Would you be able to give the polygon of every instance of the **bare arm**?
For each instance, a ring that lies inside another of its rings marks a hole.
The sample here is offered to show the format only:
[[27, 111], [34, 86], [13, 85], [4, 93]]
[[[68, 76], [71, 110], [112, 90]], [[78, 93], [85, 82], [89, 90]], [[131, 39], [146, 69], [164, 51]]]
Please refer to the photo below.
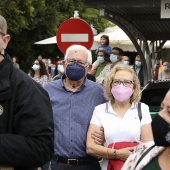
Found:
[[[91, 155], [93, 156], [109, 159], [114, 159], [114, 149], [109, 148], [96, 144], [91, 134], [96, 131], [99, 131], [100, 129], [100, 127], [93, 124], [90, 124], [87, 135], [86, 148], [86, 152]], [[135, 147], [127, 147], [129, 148], [119, 149], [121, 150], [116, 150], [116, 159], [121, 159], [119, 160], [125, 161], [131, 153], [131, 150], [135, 149], [133, 148]]]
[[151, 124], [144, 124], [141, 128], [141, 142], [153, 141], [153, 137], [152, 132]]

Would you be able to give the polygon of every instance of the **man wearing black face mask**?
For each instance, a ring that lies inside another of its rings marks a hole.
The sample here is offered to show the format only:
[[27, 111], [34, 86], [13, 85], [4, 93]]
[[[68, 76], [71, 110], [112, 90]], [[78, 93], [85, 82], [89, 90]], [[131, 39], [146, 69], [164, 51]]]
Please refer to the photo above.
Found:
[[5, 51], [6, 48], [10, 40], [10, 36], [7, 32], [7, 25], [6, 21], [4, 17], [0, 15], [0, 169], [7, 170], [34, 170], [38, 167], [50, 160], [53, 155], [53, 144], [54, 146], [53, 137], [54, 136], [53, 129], [53, 122], [52, 111], [50, 102], [49, 97], [46, 91], [39, 85], [27, 75], [22, 71], [14, 66], [9, 55]]
[[100, 166], [97, 158], [95, 158], [86, 154], [86, 135], [93, 111], [94, 107], [100, 104], [105, 102], [103, 95], [103, 88], [98, 84], [87, 79], [86, 76], [91, 68], [92, 59], [87, 50], [84, 46], [78, 45], [72, 45], [67, 49], [64, 62], [64, 67], [65, 73], [61, 79], [48, 83], [45, 87], [50, 96], [53, 110], [55, 129], [55, 145], [54, 149], [55, 151], [53, 160], [48, 164], [45, 165], [41, 168], [44, 170], [48, 170], [48, 168], [52, 168], [54, 170], [93, 170], [100, 170]]
[[136, 148], [133, 153], [127, 160], [122, 169], [123, 170], [135, 170], [139, 169], [146, 170], [169, 170], [170, 168], [170, 90], [169, 90], [161, 104], [161, 108], [159, 114], [156, 114], [151, 123], [152, 127], [154, 142], [144, 143], [136, 147]]

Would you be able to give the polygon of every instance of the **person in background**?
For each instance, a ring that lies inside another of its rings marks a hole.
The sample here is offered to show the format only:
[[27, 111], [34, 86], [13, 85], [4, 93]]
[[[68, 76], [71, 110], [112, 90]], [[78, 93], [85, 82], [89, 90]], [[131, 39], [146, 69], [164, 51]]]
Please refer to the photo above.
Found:
[[13, 64], [10, 57], [5, 50], [10, 40], [10, 36], [7, 32], [7, 23], [4, 17], [0, 14], [0, 81], [0, 135], [1, 141], [0, 148], [1, 152], [0, 157], [0, 169], [7, 170], [34, 170], [38, 167], [50, 160], [54, 152], [53, 148], [54, 144], [54, 132], [52, 110], [50, 101], [47, 92], [26, 74], [21, 70], [16, 68]]
[[122, 61], [123, 65], [129, 65], [130, 64], [130, 60], [128, 56], [123, 56]]
[[100, 44], [97, 49], [96, 51], [96, 55], [99, 51], [102, 51], [108, 55], [110, 55], [111, 51], [111, 47], [109, 45], [109, 37], [106, 35], [102, 35], [100, 39]]
[[48, 59], [44, 58], [41, 60], [44, 62], [47, 73], [48, 77], [48, 80], [51, 81], [52, 79], [51, 72], [51, 68], [49, 69]]
[[14, 56], [12, 59], [13, 63], [14, 66], [18, 68], [20, 68], [19, 63], [18, 57]]
[[138, 54], [135, 58], [135, 62], [133, 66], [133, 68], [137, 75], [140, 83], [141, 88], [143, 88], [144, 84], [144, 77], [143, 68], [141, 60], [141, 58]]
[[34, 61], [30, 70], [28, 74], [29, 76], [43, 87], [49, 82], [47, 71], [44, 63], [42, 60], [37, 60], [38, 59], [34, 60]]
[[[97, 54], [95, 55], [97, 55], [99, 51], [103, 51], [106, 55], [110, 56], [111, 51], [111, 47], [109, 45], [110, 41], [109, 43], [109, 37], [106, 35], [102, 35], [100, 39], [100, 44], [97, 49], [95, 53]], [[93, 63], [92, 67], [92, 71], [95, 70], [97, 70], [98, 67], [101, 63], [97, 60]], [[91, 74], [94, 75], [94, 73]]]
[[123, 49], [122, 51], [122, 49], [117, 47], [113, 47], [112, 50], [111, 55], [110, 53], [110, 58], [111, 64], [107, 64], [104, 68], [100, 73], [98, 77], [96, 78], [96, 82], [100, 84], [101, 85], [105, 84], [104, 83], [104, 80], [106, 76], [106, 75], [114, 66], [122, 64]]
[[42, 60], [43, 57], [40, 55], [38, 55], [37, 59], [40, 60]]
[[155, 115], [151, 123], [153, 134], [154, 142], [152, 142], [142, 143], [136, 147], [134, 151], [129, 157], [125, 163], [122, 169], [123, 170], [140, 170], [138, 169], [147, 170], [169, 170], [170, 166], [170, 160], [169, 162], [170, 154], [170, 115], [169, 111], [170, 105], [170, 89], [165, 96], [161, 104], [160, 111], [159, 113]]
[[88, 51], [84, 46], [78, 45], [71, 45], [66, 51], [65, 57], [63, 63], [65, 72], [61, 79], [48, 83], [44, 88], [49, 94], [53, 110], [54, 119], [55, 135], [54, 158], [48, 163], [42, 167], [43, 170], [47, 170], [50, 168], [53, 170], [100, 170], [99, 162], [97, 158], [90, 156], [86, 153], [86, 137], [87, 131], [93, 111], [94, 107], [106, 101], [103, 96], [103, 88], [98, 84], [94, 82], [87, 79], [86, 76], [90, 70], [92, 66], [92, 58]]
[[59, 58], [59, 59], [55, 68], [55, 71], [53, 76], [53, 80], [56, 80], [61, 78], [64, 74], [64, 69], [63, 62], [64, 58], [63, 57]]
[[159, 71], [158, 78], [158, 80], [166, 80], [170, 79], [170, 71], [169, 67], [168, 62], [163, 62], [163, 70], [161, 71]]
[[[151, 118], [149, 108], [145, 103], [141, 103], [141, 121], [138, 115], [138, 104], [140, 100], [141, 94], [140, 88], [139, 81], [133, 69], [128, 66], [121, 65], [117, 65], [107, 74], [104, 83], [104, 93], [105, 97], [108, 102], [95, 107], [93, 114], [88, 131], [87, 136], [87, 145], [86, 149], [88, 154], [98, 157], [104, 158], [102, 165], [102, 170], [110, 169], [120, 170], [124, 162], [128, 157], [131, 153], [134, 148], [140, 141], [144, 142], [148, 141], [153, 140], [152, 136], [151, 125]], [[98, 131], [102, 126], [104, 129], [104, 135], [105, 139], [104, 146], [99, 145], [95, 143], [91, 135], [94, 131]]]
[[99, 65], [96, 69], [92, 68], [92, 70], [88, 73], [93, 75], [95, 75], [93, 76], [98, 77], [100, 73], [104, 68], [106, 66], [107, 62], [106, 58], [108, 58], [108, 55], [103, 51], [98, 51], [97, 55], [96, 53], [97, 57], [97, 60], [99, 64]]

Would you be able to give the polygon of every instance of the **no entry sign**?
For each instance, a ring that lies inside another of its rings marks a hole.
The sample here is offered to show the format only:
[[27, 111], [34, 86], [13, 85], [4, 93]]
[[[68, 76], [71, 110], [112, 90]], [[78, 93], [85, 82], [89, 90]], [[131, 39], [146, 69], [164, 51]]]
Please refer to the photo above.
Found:
[[71, 18], [73, 19], [69, 19], [62, 23], [58, 29], [57, 33], [56, 31], [57, 42], [59, 49], [65, 54], [67, 48], [72, 45], [82, 45], [86, 47], [86, 48], [90, 50], [92, 46], [93, 42], [93, 33], [91, 28], [88, 24], [88, 23], [81, 19]]

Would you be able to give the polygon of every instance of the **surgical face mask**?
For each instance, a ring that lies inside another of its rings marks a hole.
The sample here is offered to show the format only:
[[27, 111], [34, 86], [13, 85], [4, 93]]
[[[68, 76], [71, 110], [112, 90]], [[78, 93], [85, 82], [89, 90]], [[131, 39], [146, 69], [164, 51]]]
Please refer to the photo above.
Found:
[[111, 54], [110, 55], [110, 60], [111, 62], [115, 62], [119, 59], [117, 59], [117, 55]]
[[170, 124], [163, 119], [159, 114], [156, 114], [153, 119], [151, 123], [153, 134], [154, 140], [156, 145], [159, 146], [170, 146]]
[[51, 60], [48, 60], [48, 64], [50, 65], [51, 64]]
[[104, 57], [100, 56], [98, 56], [97, 59], [100, 64], [104, 63]]
[[163, 66], [163, 70], [165, 71], [168, 70], [168, 66]]
[[39, 65], [35, 64], [32, 66], [32, 68], [35, 72], [36, 71], [40, 69]]
[[142, 67], [141, 66], [142, 63], [139, 61], [135, 61], [135, 65], [138, 67]]
[[125, 61], [124, 60], [123, 65], [129, 65], [129, 61]]
[[63, 74], [64, 73], [64, 69], [63, 65], [58, 65], [57, 68], [58, 71]]
[[132, 88], [124, 86], [124, 85], [121, 84], [117, 86], [113, 86], [111, 90], [111, 92], [113, 96], [115, 99], [116, 100], [120, 102], [123, 102], [127, 100], [132, 96], [133, 92]]
[[69, 79], [73, 81], [77, 81], [81, 79], [85, 76], [85, 67], [84, 67], [80, 65], [76, 63], [78, 62], [74, 62], [74, 64], [68, 65], [67, 64], [66, 70], [66, 74]]

